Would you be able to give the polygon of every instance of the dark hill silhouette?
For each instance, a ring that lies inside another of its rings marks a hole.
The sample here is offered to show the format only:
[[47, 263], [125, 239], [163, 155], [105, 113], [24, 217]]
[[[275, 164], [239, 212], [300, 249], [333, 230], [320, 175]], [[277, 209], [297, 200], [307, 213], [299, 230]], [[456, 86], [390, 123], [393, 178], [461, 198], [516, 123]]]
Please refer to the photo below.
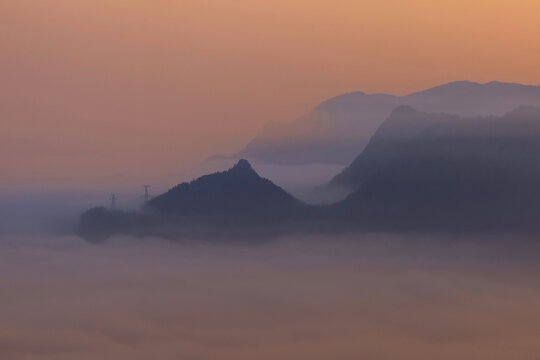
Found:
[[502, 116], [464, 118], [456, 115], [419, 112], [408, 105], [396, 108], [375, 134], [366, 148], [347, 169], [333, 180], [333, 185], [348, 186], [354, 192], [342, 201], [328, 206], [310, 206], [302, 203], [268, 180], [259, 176], [246, 160], [241, 160], [229, 170], [203, 176], [189, 183], [180, 184], [150, 201], [142, 212], [127, 213], [96, 208], [86, 212], [80, 217], [79, 233], [89, 239], [101, 240], [115, 233], [124, 233], [141, 236], [229, 238], [284, 235], [293, 232], [331, 233], [349, 231], [482, 232], [538, 232], [540, 228], [540, 108], [520, 107]]
[[401, 105], [409, 105], [420, 111], [440, 113], [445, 112], [470, 117], [493, 115], [501, 115], [521, 105], [531, 105], [540, 106], [540, 86], [531, 86], [511, 83], [493, 82], [482, 84], [466, 81], [457, 81], [403, 96], [398, 96], [383, 94], [366, 94], [362, 92], [354, 92], [338, 96], [321, 103], [307, 114], [292, 122], [281, 123], [277, 122], [268, 125], [234, 157], [240, 157], [272, 163], [293, 164], [319, 163], [348, 164], [362, 151], [375, 131], [390, 114], [395, 107]]
[[230, 169], [226, 171], [203, 176], [191, 182], [179, 184], [165, 193], [153, 199], [147, 204], [147, 208], [155, 210], [160, 213], [191, 218], [226, 219], [261, 220], [276, 219], [290, 216], [301, 207], [302, 203], [269, 180], [261, 177], [254, 171], [248, 161], [242, 159]]
[[334, 178], [331, 184], [351, 187], [355, 192], [335, 207], [344, 217], [361, 219], [366, 224], [383, 228], [407, 228], [420, 230], [433, 229], [520, 230], [538, 227], [540, 217], [540, 109], [531, 107], [521, 107], [501, 117], [462, 118], [455, 115], [422, 113], [406, 106], [397, 108], [378, 130], [366, 148], [345, 171]]
[[251, 239], [264, 238], [288, 232], [295, 220], [307, 218], [310, 208], [267, 179], [260, 177], [246, 160], [241, 160], [229, 170], [203, 176], [192, 181], [180, 184], [151, 200], [144, 206], [143, 211], [128, 212], [108, 210], [102, 207], [89, 209], [80, 216], [78, 234], [90, 241], [100, 242], [117, 233], [139, 236], [159, 236], [167, 238], [229, 238], [234, 239], [247, 237]]

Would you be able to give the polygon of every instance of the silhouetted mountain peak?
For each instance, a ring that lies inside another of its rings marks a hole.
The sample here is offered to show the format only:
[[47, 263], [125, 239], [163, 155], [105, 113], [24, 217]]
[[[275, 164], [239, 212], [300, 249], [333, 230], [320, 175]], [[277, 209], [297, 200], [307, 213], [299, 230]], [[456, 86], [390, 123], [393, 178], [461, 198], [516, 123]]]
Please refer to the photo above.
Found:
[[239, 175], [253, 176], [252, 175], [258, 176], [258, 175], [252, 167], [250, 163], [245, 159], [241, 159], [228, 171], [230, 172]]
[[299, 201], [269, 180], [258, 175], [247, 160], [241, 159], [233, 167], [226, 171], [205, 175], [188, 183], [179, 184], [165, 193], [154, 198], [147, 204], [147, 208], [154, 209], [162, 213], [180, 215], [187, 218], [222, 219], [270, 219], [285, 218], [290, 215], [295, 208], [301, 205]]
[[485, 84], [483, 84], [476, 82], [465, 80], [460, 80], [456, 81], [452, 81], [444, 84], [439, 85], [427, 90], [428, 91], [436, 89], [459, 89], [468, 88], [481, 87]]

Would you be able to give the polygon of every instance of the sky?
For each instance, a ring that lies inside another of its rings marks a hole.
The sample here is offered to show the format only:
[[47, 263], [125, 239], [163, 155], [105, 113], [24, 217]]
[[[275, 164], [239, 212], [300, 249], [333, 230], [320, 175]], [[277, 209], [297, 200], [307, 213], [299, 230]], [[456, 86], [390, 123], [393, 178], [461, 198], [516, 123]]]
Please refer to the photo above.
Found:
[[364, 1], [327, 0], [265, 1], [243, 0], [152, 0], [2, 0], [0, 6], [0, 193], [138, 185], [164, 178], [188, 180], [197, 164], [213, 154], [229, 154], [239, 150], [269, 121], [293, 121], [326, 98], [352, 91], [404, 94], [455, 80], [487, 82], [492, 80], [540, 84], [539, 1], [455, 0], [450, 1], [392, 0]]

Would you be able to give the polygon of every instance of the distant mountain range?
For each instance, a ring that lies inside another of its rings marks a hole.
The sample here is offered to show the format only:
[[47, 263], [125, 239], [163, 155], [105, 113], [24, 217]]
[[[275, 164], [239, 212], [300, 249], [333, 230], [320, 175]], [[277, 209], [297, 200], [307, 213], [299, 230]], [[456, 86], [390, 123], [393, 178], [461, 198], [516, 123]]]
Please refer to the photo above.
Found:
[[408, 105], [420, 111], [439, 113], [447, 113], [470, 117], [492, 115], [501, 115], [521, 105], [529, 105], [540, 106], [540, 86], [530, 86], [512, 83], [492, 82], [482, 84], [464, 81], [450, 83], [404, 96], [398, 96], [383, 94], [368, 94], [357, 92], [341, 95], [323, 102], [305, 115], [293, 122], [277, 122], [268, 124], [255, 138], [233, 157], [278, 164], [305, 164], [312, 163], [349, 164], [364, 148], [378, 127], [390, 114], [394, 108], [400, 105]]
[[89, 239], [103, 239], [115, 233], [124, 233], [143, 236], [188, 237], [255, 236], [263, 233], [272, 236], [294, 232], [388, 231], [491, 233], [496, 232], [540, 232], [540, 107], [521, 106], [500, 116], [465, 116], [419, 111], [408, 105], [399, 105], [381, 124], [365, 148], [344, 171], [336, 175], [327, 187], [346, 188], [351, 194], [345, 199], [329, 205], [308, 205], [296, 199], [281, 188], [256, 173], [247, 160], [242, 159], [229, 170], [203, 176], [191, 182], [178, 185], [147, 203], [141, 211], [129, 213], [98, 208], [91, 209], [81, 215], [79, 233]]

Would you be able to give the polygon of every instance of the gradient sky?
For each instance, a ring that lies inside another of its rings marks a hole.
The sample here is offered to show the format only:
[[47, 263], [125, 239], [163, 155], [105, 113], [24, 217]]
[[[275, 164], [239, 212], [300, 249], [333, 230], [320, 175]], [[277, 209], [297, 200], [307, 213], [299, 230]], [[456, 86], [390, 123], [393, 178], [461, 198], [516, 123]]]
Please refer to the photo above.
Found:
[[0, 192], [16, 189], [103, 186], [122, 183], [141, 184], [150, 177], [168, 173], [183, 174], [191, 165], [215, 153], [230, 153], [238, 150], [253, 137], [266, 122], [293, 120], [324, 99], [349, 91], [382, 92], [402, 94], [455, 80], [489, 81], [493, 80], [540, 84], [540, 47], [539, 36], [540, 2], [527, 0], [454, 0], [450, 1], [390, 0], [294, 0], [259, 1], [253, 0], [152, 0], [1, 0], [0, 8]]

